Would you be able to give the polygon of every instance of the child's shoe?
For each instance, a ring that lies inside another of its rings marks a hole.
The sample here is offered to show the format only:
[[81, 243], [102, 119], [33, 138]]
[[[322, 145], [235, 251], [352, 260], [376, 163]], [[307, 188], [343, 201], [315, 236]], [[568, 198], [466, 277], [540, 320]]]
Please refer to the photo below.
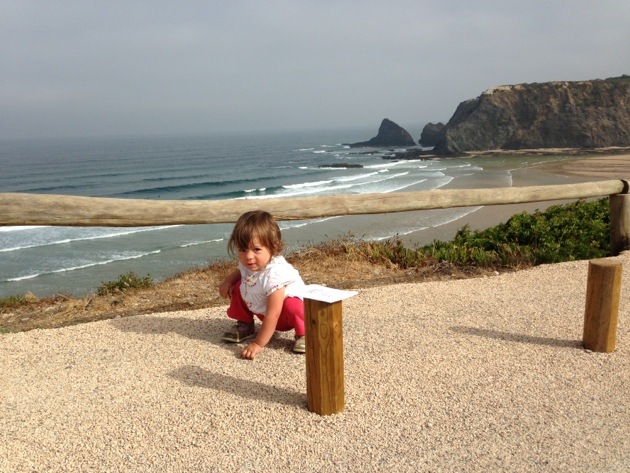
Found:
[[306, 351], [305, 340], [305, 336], [300, 336], [295, 339], [294, 347], [292, 352], [297, 353], [304, 354]]
[[253, 322], [249, 323], [238, 321], [233, 330], [232, 331], [224, 332], [222, 339], [224, 341], [234, 343], [239, 343], [251, 339], [255, 337], [255, 323]]

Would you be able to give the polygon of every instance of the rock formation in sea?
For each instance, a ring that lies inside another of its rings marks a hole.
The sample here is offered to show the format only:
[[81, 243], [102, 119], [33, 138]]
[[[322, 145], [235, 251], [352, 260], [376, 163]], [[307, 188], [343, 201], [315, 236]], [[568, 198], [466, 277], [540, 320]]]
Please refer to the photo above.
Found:
[[376, 137], [374, 137], [367, 141], [349, 144], [350, 147], [378, 147], [401, 146], [415, 146], [416, 144], [413, 138], [406, 130], [387, 118], [382, 120]]
[[476, 98], [462, 102], [442, 131], [434, 150], [438, 154], [451, 155], [469, 151], [504, 149], [508, 150], [546, 148], [594, 148], [630, 145], [630, 75], [625, 75], [621, 77], [573, 82], [555, 82], [509, 85], [491, 88]]
[[419, 140], [419, 144], [424, 147], [434, 147], [442, 137], [442, 135], [446, 125], [440, 122], [436, 124], [434, 123], [428, 123], [423, 129]]

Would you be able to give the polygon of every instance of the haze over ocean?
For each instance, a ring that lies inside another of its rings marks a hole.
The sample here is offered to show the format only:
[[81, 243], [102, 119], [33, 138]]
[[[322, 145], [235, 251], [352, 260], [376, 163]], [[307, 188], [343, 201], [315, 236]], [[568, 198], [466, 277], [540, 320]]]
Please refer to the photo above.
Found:
[[[229, 135], [55, 139], [0, 141], [0, 192], [16, 192], [162, 200], [191, 199], [266, 199], [351, 193], [382, 193], [425, 190], [438, 188], [507, 187], [512, 186], [512, 172], [550, 158], [494, 158], [418, 160], [382, 159], [393, 150], [351, 149], [342, 143], [362, 141], [375, 135], [375, 130], [349, 130]], [[61, 293], [79, 296], [94, 292], [98, 285], [131, 271], [140, 276], [151, 275], [155, 281], [213, 260], [227, 258], [226, 243], [232, 224], [145, 227], [139, 228], [0, 227], [0, 297], [31, 291], [41, 297]], [[406, 235], [421, 242], [423, 229], [439, 227], [478, 210], [477, 207], [372, 216], [344, 217], [280, 223], [288, 251], [349, 233], [365, 240], [377, 240]], [[329, 167], [325, 165], [342, 163], [359, 164], [359, 168]]]

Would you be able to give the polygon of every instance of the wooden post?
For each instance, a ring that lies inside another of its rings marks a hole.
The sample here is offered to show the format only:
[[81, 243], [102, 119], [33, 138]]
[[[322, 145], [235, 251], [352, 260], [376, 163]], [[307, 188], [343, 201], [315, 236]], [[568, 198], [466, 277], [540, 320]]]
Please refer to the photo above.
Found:
[[595, 352], [609, 353], [615, 350], [618, 312], [621, 288], [621, 276], [622, 268], [621, 263], [607, 260], [602, 259], [589, 261], [587, 284], [585, 316], [584, 321], [583, 346]]
[[626, 250], [630, 250], [630, 194], [617, 194], [609, 196], [610, 210], [610, 234], [611, 254], [615, 256]]
[[322, 415], [328, 415], [341, 412], [344, 408], [344, 373], [342, 327], [342, 301], [330, 303], [305, 298], [306, 354], [307, 402], [309, 411]]

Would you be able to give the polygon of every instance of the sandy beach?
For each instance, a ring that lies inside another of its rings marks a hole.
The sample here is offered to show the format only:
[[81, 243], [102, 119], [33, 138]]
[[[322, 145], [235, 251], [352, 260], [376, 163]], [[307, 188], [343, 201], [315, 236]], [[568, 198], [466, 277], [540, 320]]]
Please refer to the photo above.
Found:
[[552, 172], [564, 175], [572, 175], [585, 176], [590, 178], [611, 179], [617, 178], [622, 179], [630, 179], [630, 154], [618, 154], [620, 155], [598, 157], [586, 159], [577, 159], [543, 166], [542, 170], [546, 172]]
[[[223, 307], [191, 311], [148, 314], [54, 329], [0, 335], [0, 472], [134, 471], [143, 472], [226, 471], [341, 471], [630, 472], [630, 342], [628, 274], [630, 251], [614, 258], [624, 266], [616, 350], [611, 354], [592, 353], [581, 347], [588, 261], [567, 262], [484, 278], [366, 288], [343, 303], [345, 409], [337, 415], [322, 416], [309, 412], [306, 405], [305, 357], [291, 353], [292, 335], [280, 333], [253, 363], [239, 359], [239, 347], [221, 343], [220, 334], [230, 326]], [[586, 180], [630, 178], [630, 154], [565, 161], [534, 172], [582, 175]], [[477, 212], [480, 226], [520, 211], [504, 206]]]
[[[587, 158], [579, 158], [567, 160], [550, 162], [527, 168], [518, 170], [513, 173], [513, 186], [522, 186], [560, 184], [566, 184], [599, 180], [618, 179], [630, 180], [630, 154], [624, 154]], [[405, 243], [411, 245], [422, 245], [430, 243], [436, 239], [447, 241], [453, 238], [459, 229], [465, 224], [469, 225], [472, 230], [482, 230], [506, 221], [512, 216], [523, 211], [532, 212], [545, 209], [553, 205], [563, 204], [570, 201], [544, 201], [531, 203], [489, 206], [485, 206], [460, 220], [434, 228], [426, 229], [421, 232], [410, 234], [402, 238]], [[445, 189], [451, 188], [445, 185]]]

